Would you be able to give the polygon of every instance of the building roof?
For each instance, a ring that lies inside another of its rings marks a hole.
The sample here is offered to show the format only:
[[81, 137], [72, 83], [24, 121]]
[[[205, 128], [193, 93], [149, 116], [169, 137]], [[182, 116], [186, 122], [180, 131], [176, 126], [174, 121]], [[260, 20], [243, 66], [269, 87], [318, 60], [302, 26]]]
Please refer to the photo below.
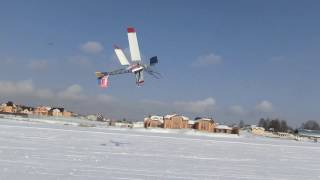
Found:
[[146, 117], [145, 120], [151, 119], [149, 120], [160, 121], [162, 124], [163, 122], [163, 117], [162, 116], [152, 115], [154, 116]]
[[163, 117], [161, 116], [151, 116], [150, 119], [155, 120], [163, 121]]
[[250, 129], [259, 130], [265, 131], [265, 128], [261, 127], [253, 127]]
[[189, 117], [184, 116], [180, 116], [184, 119], [182, 120], [190, 120]]
[[183, 120], [187, 120], [191, 119], [188, 117], [176, 114], [170, 114], [172, 115], [168, 115], [164, 116], [165, 119], [169, 119], [173, 117], [178, 116], [182, 117]]
[[215, 121], [213, 119], [207, 118], [198, 118], [200, 119], [196, 119], [196, 121]]
[[196, 121], [192, 120], [188, 120], [188, 124], [193, 125], [194, 125]]
[[224, 125], [219, 125], [214, 128], [218, 129], [231, 130], [232, 130], [232, 128], [228, 126]]
[[172, 115], [167, 115], [163, 117], [169, 119], [175, 116], [177, 116], [177, 114], [170, 114]]
[[51, 111], [52, 110], [52, 112], [57, 112], [55, 113], [60, 112], [62, 112], [58, 109], [57, 108], [53, 109], [49, 110]]

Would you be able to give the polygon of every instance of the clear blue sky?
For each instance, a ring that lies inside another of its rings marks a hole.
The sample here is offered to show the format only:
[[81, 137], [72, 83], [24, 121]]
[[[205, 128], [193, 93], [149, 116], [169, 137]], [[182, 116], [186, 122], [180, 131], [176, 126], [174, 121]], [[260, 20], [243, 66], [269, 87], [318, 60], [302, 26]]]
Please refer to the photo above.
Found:
[[[11, 99], [19, 103], [34, 105], [38, 104], [63, 105], [72, 110], [88, 113], [102, 112], [111, 117], [141, 119], [148, 113], [164, 114], [174, 112], [182, 113], [191, 117], [200, 116], [213, 116], [220, 122], [236, 122], [241, 119], [250, 122], [255, 122], [261, 117], [278, 117], [286, 120], [294, 126], [306, 120], [319, 120], [320, 84], [319, 76], [320, 32], [320, 1], [296, 1], [292, 0], [274, 1], [166, 1], [58, 1], [24, 1], [2, 1], [0, 8], [0, 90], [1, 102]], [[134, 26], [137, 31], [141, 50], [144, 57], [158, 56], [160, 63], [157, 69], [165, 76], [158, 81], [147, 76], [145, 85], [139, 88], [135, 86], [134, 77], [129, 74], [110, 78], [110, 88], [105, 90], [98, 89], [94, 74], [96, 70], [112, 70], [121, 66], [114, 57], [112, 45], [116, 44], [124, 48], [128, 47], [126, 31], [127, 26]], [[88, 41], [100, 46], [88, 50], [85, 46]]]

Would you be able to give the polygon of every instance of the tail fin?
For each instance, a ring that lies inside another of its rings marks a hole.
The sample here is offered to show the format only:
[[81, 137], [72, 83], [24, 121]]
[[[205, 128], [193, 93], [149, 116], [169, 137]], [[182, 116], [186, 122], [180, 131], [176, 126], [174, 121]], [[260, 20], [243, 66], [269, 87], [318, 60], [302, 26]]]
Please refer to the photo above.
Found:
[[158, 60], [157, 56], [153, 56], [155, 57], [150, 58], [150, 66], [153, 66], [158, 63]]

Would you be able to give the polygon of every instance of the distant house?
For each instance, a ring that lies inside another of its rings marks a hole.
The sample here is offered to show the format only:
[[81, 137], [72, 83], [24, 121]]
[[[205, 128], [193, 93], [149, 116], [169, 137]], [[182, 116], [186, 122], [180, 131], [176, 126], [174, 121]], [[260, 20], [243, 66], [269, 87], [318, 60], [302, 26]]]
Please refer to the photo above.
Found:
[[2, 107], [2, 112], [9, 113], [13, 113], [14, 111], [14, 110], [13, 106], [6, 106]]
[[240, 128], [237, 127], [233, 127], [231, 133], [232, 134], [238, 134], [239, 136], [240, 132]]
[[188, 124], [189, 118], [187, 117], [175, 114], [171, 115], [166, 115], [164, 118], [164, 123], [163, 127], [165, 128], [174, 129], [179, 129], [188, 128]]
[[133, 122], [132, 127], [135, 128], [143, 128], [144, 126], [144, 122], [140, 121], [136, 122]]
[[48, 115], [51, 116], [59, 117], [63, 115], [60, 109], [61, 108], [52, 108], [48, 111]]
[[15, 113], [16, 111], [16, 105], [12, 102], [10, 101], [1, 105], [2, 109], [1, 107], [2, 110], [1, 111], [5, 113]]
[[195, 125], [196, 121], [194, 120], [189, 120], [188, 123], [188, 128], [193, 129], [195, 128]]
[[1, 112], [8, 113], [16, 113], [17, 109], [16, 105], [12, 102], [10, 100], [9, 102], [2, 104], [0, 110], [1, 108]]
[[96, 121], [97, 120], [97, 116], [95, 115], [89, 115], [85, 117], [89, 120]]
[[21, 113], [31, 115], [33, 112], [31, 108], [31, 110], [27, 108], [26, 108], [22, 110]]
[[20, 110], [17, 112], [29, 115], [33, 114], [34, 108], [32, 107], [21, 105], [20, 105], [18, 109]]
[[43, 116], [48, 116], [49, 112], [49, 110], [52, 108], [44, 106], [43, 106], [39, 106], [35, 108], [33, 113], [34, 115]]
[[197, 119], [194, 126], [194, 129], [202, 131], [214, 132], [216, 126], [214, 120], [209, 118], [199, 118], [201, 119]]
[[252, 134], [259, 135], [264, 135], [265, 133], [265, 129], [263, 127], [259, 127], [254, 125], [251, 125], [250, 129]]
[[72, 116], [72, 112], [67, 111], [63, 111], [63, 113], [62, 113], [64, 117], [71, 117]]
[[224, 133], [231, 134], [232, 132], [232, 128], [228, 126], [224, 125], [218, 125], [214, 128], [214, 132], [219, 133]]
[[157, 116], [153, 115], [155, 116], [151, 116], [144, 119], [144, 127], [147, 128], [152, 128], [163, 127], [163, 117], [161, 116]]
[[0, 111], [3, 111], [3, 109], [6, 105], [6, 103], [4, 103], [0, 105]]
[[115, 122], [114, 125], [115, 127], [128, 128], [132, 128], [133, 126], [131, 123], [127, 122]]

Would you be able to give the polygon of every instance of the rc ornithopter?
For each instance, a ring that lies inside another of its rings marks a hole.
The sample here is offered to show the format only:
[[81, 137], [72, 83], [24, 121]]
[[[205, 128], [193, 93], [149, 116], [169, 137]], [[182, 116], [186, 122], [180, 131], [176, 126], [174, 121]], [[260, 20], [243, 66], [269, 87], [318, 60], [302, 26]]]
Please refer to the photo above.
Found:
[[131, 63], [129, 63], [128, 59], [122, 49], [120, 48], [116, 45], [114, 45], [114, 50], [118, 60], [119, 60], [120, 64], [125, 67], [113, 71], [105, 72], [96, 72], [96, 75], [98, 79], [99, 85], [100, 87], [104, 88], [108, 87], [108, 80], [109, 76], [130, 73], [134, 74], [136, 79], [136, 84], [139, 86], [143, 85], [144, 81], [144, 75], [143, 77], [144, 72], [145, 72], [157, 79], [161, 77], [161, 74], [153, 70], [152, 67], [158, 63], [158, 59], [157, 56], [151, 57], [148, 64], [144, 64], [141, 60], [141, 58], [137, 37], [136, 32], [134, 28], [132, 27], [127, 28], [128, 33], [128, 37], [130, 53], [130, 59]]

